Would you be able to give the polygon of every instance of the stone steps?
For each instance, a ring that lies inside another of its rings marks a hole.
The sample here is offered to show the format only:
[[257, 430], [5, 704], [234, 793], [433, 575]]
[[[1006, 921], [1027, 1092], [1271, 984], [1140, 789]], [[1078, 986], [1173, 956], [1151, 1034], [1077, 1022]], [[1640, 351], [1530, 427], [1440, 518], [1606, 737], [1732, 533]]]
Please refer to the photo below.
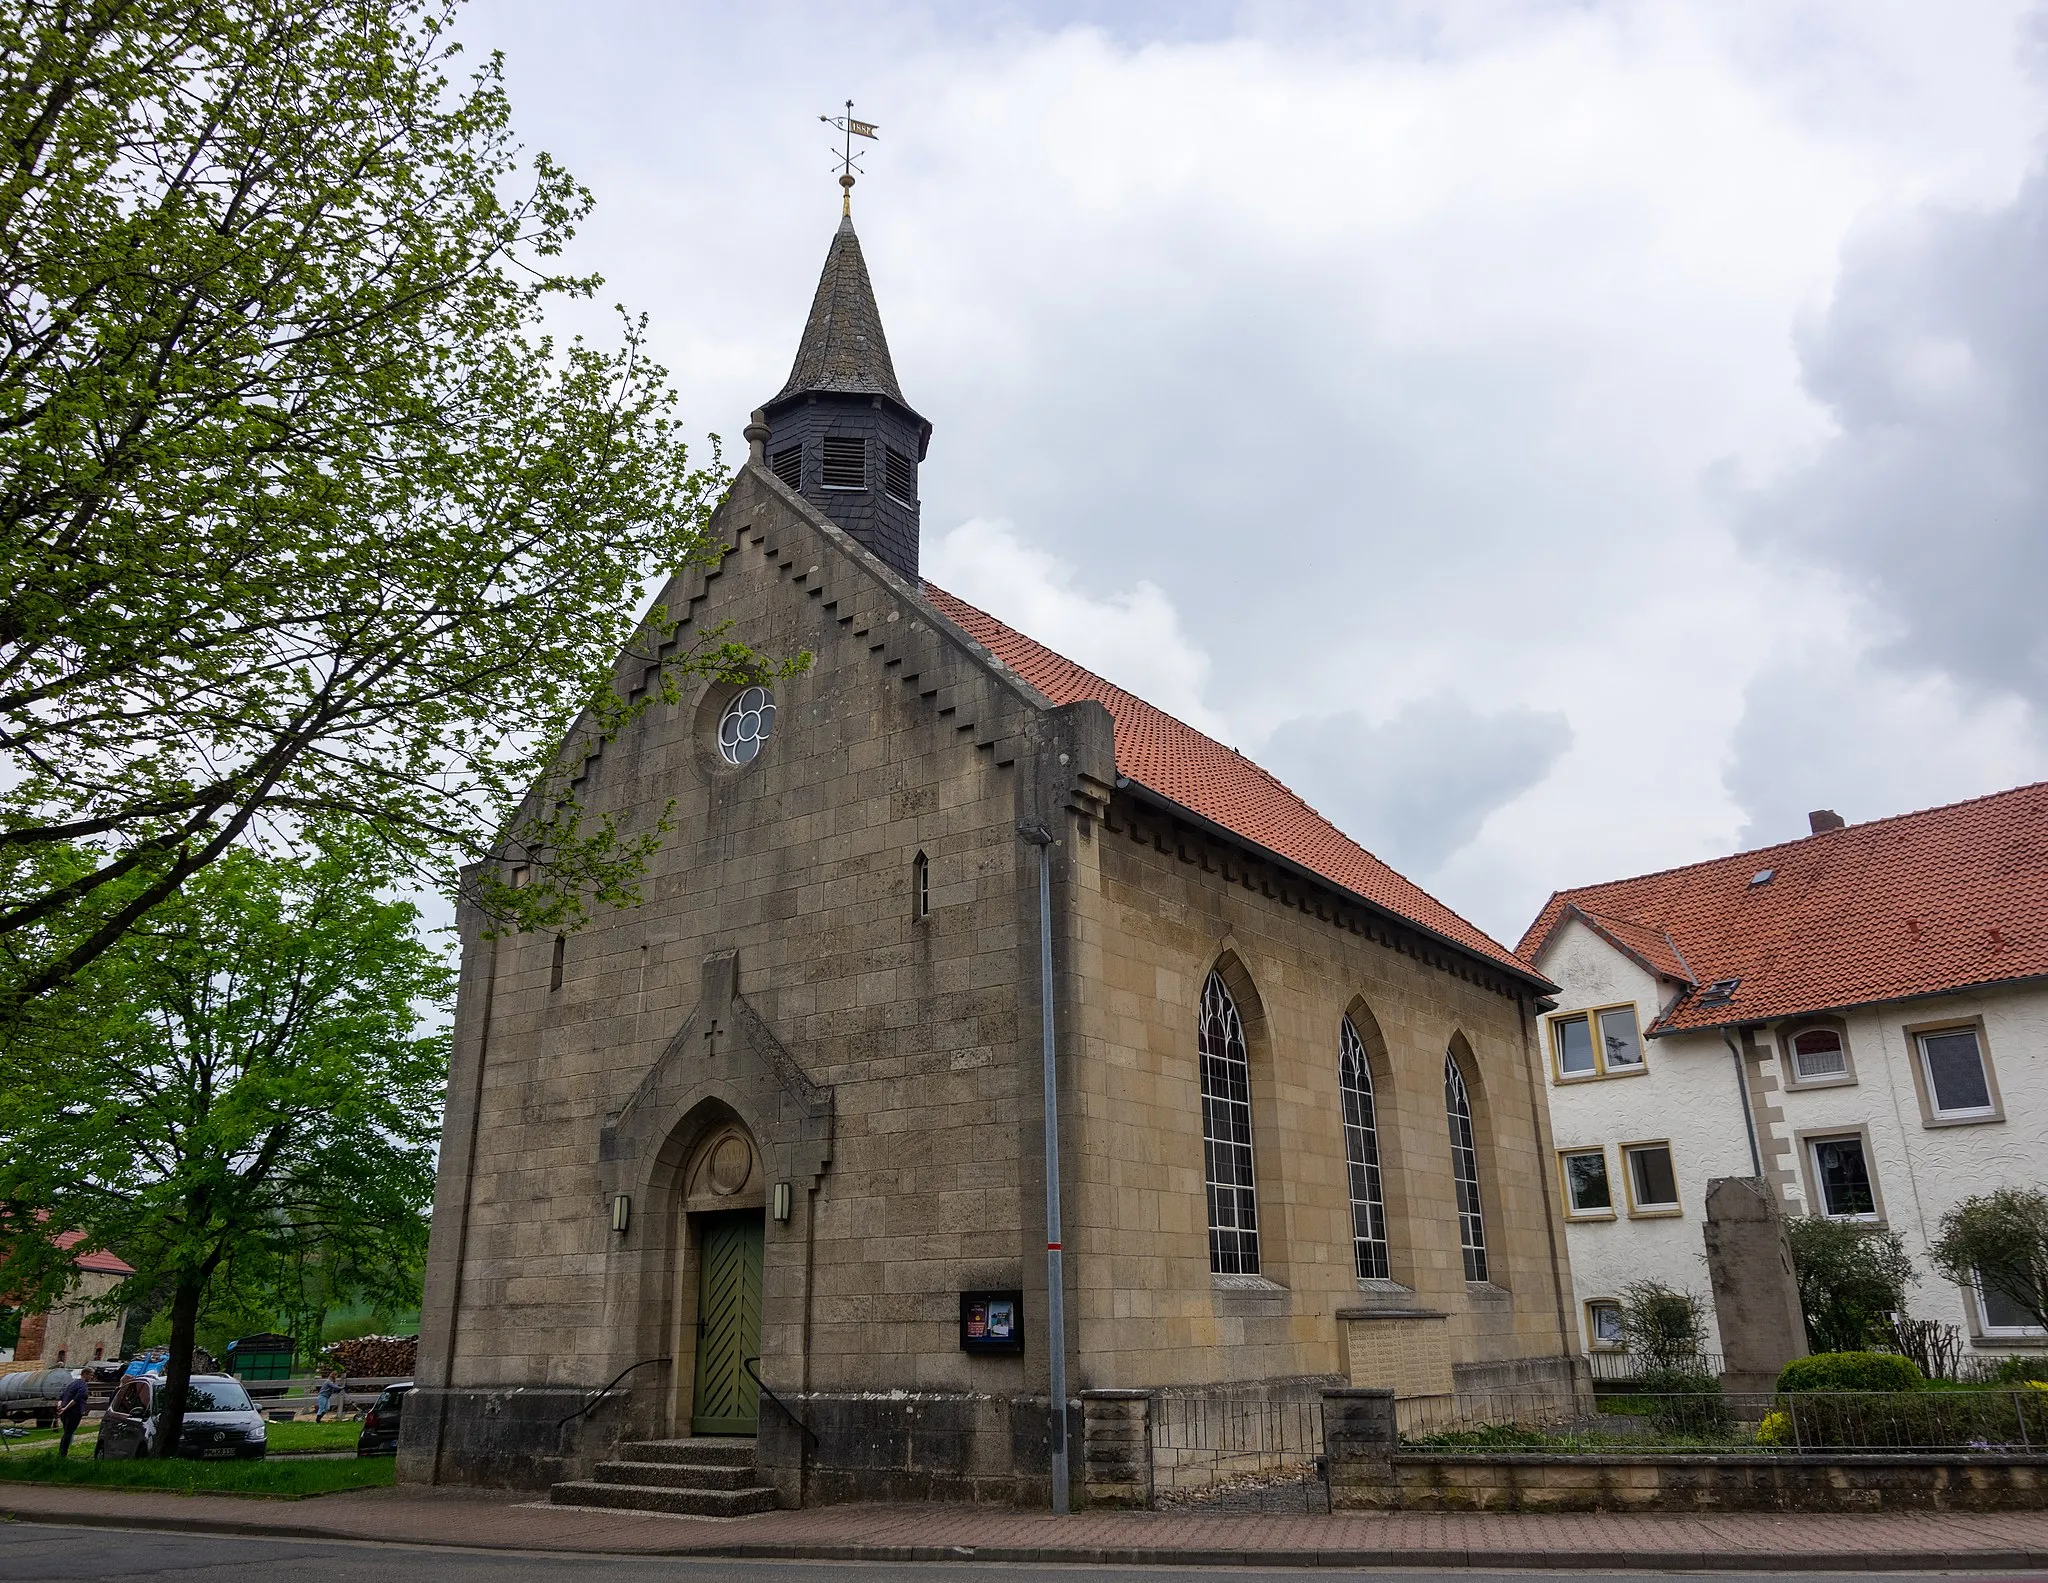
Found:
[[734, 1517], [772, 1510], [778, 1505], [775, 1490], [755, 1483], [752, 1440], [695, 1437], [675, 1440], [630, 1442], [618, 1446], [616, 1456], [599, 1464], [592, 1479], [554, 1484], [550, 1497], [554, 1504], [636, 1510], [682, 1515]]

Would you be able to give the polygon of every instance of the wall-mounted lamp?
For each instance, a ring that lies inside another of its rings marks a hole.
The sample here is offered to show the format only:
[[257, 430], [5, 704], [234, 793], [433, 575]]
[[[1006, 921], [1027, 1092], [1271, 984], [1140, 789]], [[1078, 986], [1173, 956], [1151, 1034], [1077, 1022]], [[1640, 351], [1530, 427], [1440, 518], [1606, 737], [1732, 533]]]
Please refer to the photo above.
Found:
[[772, 1199], [772, 1217], [779, 1223], [787, 1223], [790, 1219], [792, 1207], [792, 1184], [788, 1181], [779, 1181], [774, 1184]]
[[612, 1203], [611, 1224], [614, 1232], [621, 1234], [626, 1232], [630, 1223], [631, 1207], [630, 1195], [616, 1194]]

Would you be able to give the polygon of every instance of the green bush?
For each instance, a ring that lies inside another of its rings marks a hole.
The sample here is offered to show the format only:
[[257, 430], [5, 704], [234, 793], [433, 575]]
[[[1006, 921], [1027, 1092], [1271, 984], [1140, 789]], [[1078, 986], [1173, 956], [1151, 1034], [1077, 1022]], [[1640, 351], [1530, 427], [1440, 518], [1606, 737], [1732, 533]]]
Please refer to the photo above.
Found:
[[1820, 1352], [1851, 1352], [1887, 1338], [1890, 1314], [1905, 1308], [1907, 1287], [1918, 1280], [1899, 1233], [1816, 1216], [1786, 1221], [1809, 1346]]
[[1644, 1398], [1652, 1424], [1662, 1431], [1692, 1435], [1710, 1434], [1725, 1429], [1732, 1418], [1717, 1375], [1695, 1368], [1669, 1367], [1646, 1369], [1630, 1390]]
[[1779, 1393], [1812, 1392], [1895, 1392], [1920, 1390], [1927, 1384], [1924, 1374], [1911, 1360], [1897, 1355], [1868, 1352], [1836, 1352], [1815, 1354], [1789, 1362], [1776, 1380]]
[[1767, 1440], [1760, 1430], [1759, 1443], [1799, 1449], [1828, 1448], [1891, 1450], [1961, 1450], [1990, 1451], [2040, 1445], [2048, 1429], [2048, 1391], [2016, 1390], [1905, 1391], [1790, 1394], [1781, 1398], [1779, 1409], [1765, 1417], [1773, 1432]]
[[2048, 1382], [2048, 1357], [2011, 1356], [2003, 1360], [1990, 1376], [1990, 1383], [2007, 1386], [2017, 1386], [2035, 1382]]

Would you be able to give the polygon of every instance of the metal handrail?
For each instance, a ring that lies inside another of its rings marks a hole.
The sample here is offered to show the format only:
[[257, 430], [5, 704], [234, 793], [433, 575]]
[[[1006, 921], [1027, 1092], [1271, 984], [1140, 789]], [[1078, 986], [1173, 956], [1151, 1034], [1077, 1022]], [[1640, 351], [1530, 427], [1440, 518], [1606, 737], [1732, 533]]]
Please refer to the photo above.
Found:
[[630, 1374], [639, 1368], [652, 1364], [673, 1362], [672, 1357], [664, 1356], [640, 1360], [624, 1369], [611, 1381], [592, 1396], [584, 1406], [558, 1422], [558, 1430], [590, 1412]]
[[802, 1431], [814, 1452], [820, 1449], [820, 1443], [817, 1436], [804, 1419], [797, 1415], [763, 1380], [755, 1366], [760, 1360], [758, 1356], [742, 1359], [742, 1366], [754, 1381], [760, 1392], [768, 1396], [790, 1421]]

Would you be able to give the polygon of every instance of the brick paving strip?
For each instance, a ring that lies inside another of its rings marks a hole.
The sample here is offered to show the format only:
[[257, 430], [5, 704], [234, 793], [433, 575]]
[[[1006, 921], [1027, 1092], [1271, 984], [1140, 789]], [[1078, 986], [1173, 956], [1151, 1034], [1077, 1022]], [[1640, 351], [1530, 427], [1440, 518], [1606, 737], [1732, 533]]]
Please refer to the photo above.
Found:
[[565, 1553], [887, 1561], [952, 1560], [1307, 1567], [1484, 1567], [1497, 1569], [1984, 1570], [2048, 1568], [2048, 1513], [1815, 1514], [1389, 1514], [1194, 1516], [1176, 1513], [1086, 1512], [1067, 1517], [946, 1505], [824, 1507], [732, 1519], [698, 1519], [545, 1506], [522, 1494], [391, 1488], [288, 1500], [11, 1484], [0, 1491], [0, 1512], [10, 1520], [215, 1533], [300, 1540], [358, 1540]]

